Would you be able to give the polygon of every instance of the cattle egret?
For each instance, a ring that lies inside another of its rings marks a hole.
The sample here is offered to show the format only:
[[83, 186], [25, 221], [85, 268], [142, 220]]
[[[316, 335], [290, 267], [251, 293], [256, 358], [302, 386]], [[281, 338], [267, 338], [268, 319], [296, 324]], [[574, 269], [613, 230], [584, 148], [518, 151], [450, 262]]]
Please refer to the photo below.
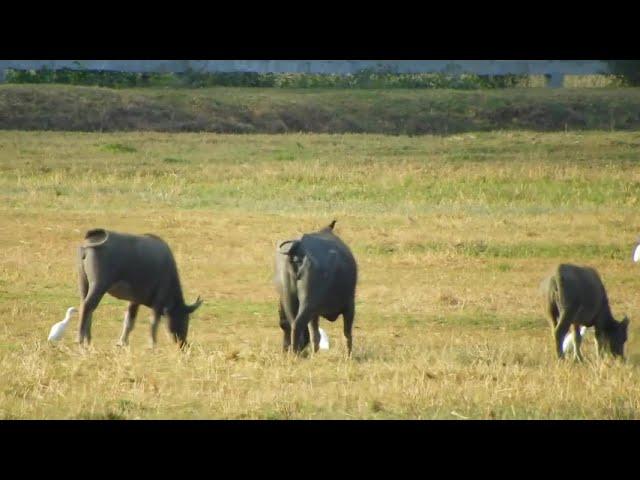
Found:
[[[574, 349], [574, 345], [573, 340], [574, 332], [572, 331], [565, 336], [563, 343], [562, 350], [563, 348], [563, 353], [567, 353], [569, 350], [573, 350]], [[580, 333], [583, 338], [586, 333], [587, 331], [587, 327], [581, 325], [580, 329]]]
[[633, 261], [637, 263], [638, 262], [640, 261], [640, 243], [638, 243], [635, 248], [633, 254]]
[[57, 341], [61, 339], [67, 327], [73, 313], [77, 313], [77, 309], [75, 307], [71, 307], [67, 310], [65, 318], [61, 321], [52, 326], [49, 334], [48, 341]]
[[329, 348], [329, 340], [328, 336], [325, 331], [321, 328], [319, 328], [320, 336], [321, 336], [319, 346], [320, 349], [324, 350], [328, 350]]

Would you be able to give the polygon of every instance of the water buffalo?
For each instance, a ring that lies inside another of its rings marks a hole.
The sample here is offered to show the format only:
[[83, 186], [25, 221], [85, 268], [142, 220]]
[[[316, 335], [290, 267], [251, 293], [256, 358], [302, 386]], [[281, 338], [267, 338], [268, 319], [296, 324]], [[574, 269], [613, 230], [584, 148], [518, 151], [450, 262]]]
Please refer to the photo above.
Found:
[[155, 346], [157, 329], [162, 315], [168, 316], [168, 328], [173, 338], [182, 348], [185, 344], [187, 336], [189, 317], [203, 302], [199, 297], [193, 305], [185, 305], [180, 281], [175, 261], [169, 246], [159, 237], [149, 234], [139, 236], [108, 231], [101, 229], [87, 231], [83, 244], [79, 248], [78, 263], [80, 292], [81, 296], [80, 323], [78, 342], [83, 345], [85, 338], [89, 344], [91, 340], [91, 318], [104, 294], [108, 293], [116, 298], [129, 301], [129, 305], [125, 316], [122, 334], [118, 345], [126, 345], [140, 305], [145, 305], [153, 310], [153, 318], [151, 328], [151, 341]]
[[545, 297], [544, 304], [552, 325], [556, 349], [558, 358], [563, 358], [563, 341], [571, 326], [573, 329], [575, 358], [582, 361], [583, 357], [580, 352], [580, 346], [582, 338], [580, 326], [595, 327], [595, 334], [599, 355], [608, 350], [615, 356], [624, 358], [623, 349], [626, 341], [629, 321], [626, 315], [620, 323], [613, 318], [605, 288], [596, 270], [589, 267], [584, 267], [568, 264], [560, 264], [551, 276], [547, 277], [541, 284]]
[[288, 352], [293, 340], [293, 351], [299, 354], [309, 343], [309, 322], [312, 327], [314, 352], [318, 350], [321, 336], [319, 330], [319, 316], [333, 322], [342, 314], [344, 323], [344, 333], [350, 355], [352, 348], [352, 329], [355, 312], [355, 292], [357, 280], [357, 265], [351, 251], [333, 231], [335, 219], [331, 224], [319, 231], [307, 234], [298, 239], [289, 240], [279, 243], [276, 249], [275, 272], [276, 289], [279, 295], [279, 322], [284, 334], [283, 349]]

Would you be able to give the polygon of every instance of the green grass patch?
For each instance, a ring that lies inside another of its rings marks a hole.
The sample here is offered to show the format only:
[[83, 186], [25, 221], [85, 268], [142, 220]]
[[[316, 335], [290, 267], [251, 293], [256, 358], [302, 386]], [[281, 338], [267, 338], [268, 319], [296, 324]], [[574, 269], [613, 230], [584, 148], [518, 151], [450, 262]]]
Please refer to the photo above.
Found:
[[[455, 243], [435, 242], [396, 244], [382, 242], [363, 246], [358, 249], [369, 255], [378, 255], [382, 256], [393, 255], [437, 253], [442, 253], [474, 258], [501, 258], [516, 259], [537, 258], [560, 259], [602, 259], [623, 260], [628, 258], [630, 250], [617, 245], [587, 244], [564, 244], [524, 243], [498, 244], [480, 240]], [[499, 263], [496, 268], [502, 272], [508, 272], [512, 268], [510, 264]]]
[[135, 147], [128, 145], [117, 143], [110, 144], [106, 144], [101, 148], [105, 151], [116, 153], [133, 153], [137, 151]]
[[180, 158], [170, 157], [165, 157], [163, 160], [163, 162], [171, 164], [175, 164], [188, 163], [188, 161], [184, 159]]

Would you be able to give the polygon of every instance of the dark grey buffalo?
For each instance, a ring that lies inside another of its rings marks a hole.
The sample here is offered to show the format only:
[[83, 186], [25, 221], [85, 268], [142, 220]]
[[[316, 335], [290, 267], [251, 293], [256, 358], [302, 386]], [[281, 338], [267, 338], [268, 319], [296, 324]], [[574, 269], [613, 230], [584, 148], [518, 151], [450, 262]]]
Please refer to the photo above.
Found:
[[78, 342], [83, 345], [85, 338], [89, 344], [91, 340], [91, 318], [104, 294], [108, 293], [116, 298], [129, 301], [119, 345], [126, 345], [140, 305], [148, 306], [153, 312], [151, 331], [152, 345], [156, 343], [157, 329], [162, 316], [168, 317], [168, 328], [173, 338], [181, 347], [185, 345], [188, 329], [189, 317], [202, 303], [199, 297], [193, 305], [185, 304], [176, 264], [169, 246], [159, 237], [149, 234], [139, 236], [108, 231], [101, 229], [95, 229], [87, 232], [78, 256], [79, 284], [81, 297], [80, 324]]
[[275, 281], [279, 297], [279, 314], [280, 326], [284, 332], [283, 349], [288, 352], [293, 341], [293, 352], [300, 353], [310, 343], [309, 323], [312, 327], [314, 352], [318, 350], [320, 341], [319, 316], [333, 322], [342, 314], [344, 323], [344, 333], [350, 355], [352, 348], [352, 329], [355, 312], [355, 294], [357, 279], [357, 265], [351, 251], [333, 231], [335, 220], [330, 225], [317, 232], [305, 234], [300, 238], [281, 242], [276, 248]]
[[626, 341], [629, 321], [626, 315], [621, 322], [616, 321], [612, 315], [606, 291], [600, 277], [595, 269], [568, 264], [560, 264], [555, 270], [553, 274], [544, 280], [541, 286], [545, 295], [545, 308], [549, 316], [553, 329], [556, 351], [559, 358], [564, 356], [562, 345], [569, 328], [573, 326], [573, 334], [576, 359], [583, 360], [580, 351], [581, 337], [580, 326], [595, 327], [595, 333], [599, 355], [608, 350], [615, 356], [623, 357], [623, 348]]

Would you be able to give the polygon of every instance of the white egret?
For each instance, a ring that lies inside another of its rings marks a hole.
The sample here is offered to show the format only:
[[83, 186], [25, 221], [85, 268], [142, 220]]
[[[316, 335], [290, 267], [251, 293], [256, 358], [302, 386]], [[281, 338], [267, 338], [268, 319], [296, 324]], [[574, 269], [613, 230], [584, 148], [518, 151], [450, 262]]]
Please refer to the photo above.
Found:
[[73, 313], [77, 313], [78, 311], [75, 307], [71, 307], [67, 310], [65, 318], [61, 321], [52, 326], [49, 334], [48, 341], [59, 341], [62, 337], [68, 325], [70, 320]]
[[329, 338], [325, 331], [321, 328], [319, 328], [320, 336], [321, 336], [320, 340], [319, 347], [322, 350], [328, 350], [329, 348]]
[[[574, 344], [573, 342], [574, 332], [572, 331], [566, 335], [564, 339], [562, 348], [563, 352], [563, 353], [567, 353], [569, 351], [574, 349]], [[581, 325], [580, 329], [580, 333], [583, 338], [587, 332], [587, 327]]]
[[633, 261], [637, 263], [638, 262], [640, 261], [640, 243], [638, 243], [634, 249], [633, 254]]

